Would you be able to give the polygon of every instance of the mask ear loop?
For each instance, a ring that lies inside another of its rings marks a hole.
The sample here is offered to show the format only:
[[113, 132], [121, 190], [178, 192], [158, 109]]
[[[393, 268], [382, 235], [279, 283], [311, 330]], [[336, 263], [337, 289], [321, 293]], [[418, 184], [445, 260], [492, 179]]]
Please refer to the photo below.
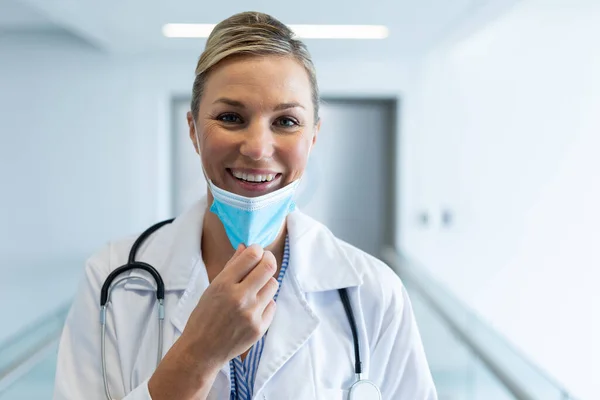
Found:
[[295, 193], [295, 198], [297, 206], [301, 208], [309, 205], [315, 192], [318, 188], [320, 184], [319, 175], [318, 173], [314, 173], [314, 169], [318, 168], [319, 164], [314, 162], [310, 162], [313, 149], [313, 144], [311, 143], [304, 172], [299, 179], [301, 182], [299, 183]]
[[[198, 131], [197, 127], [193, 113], [191, 113], [192, 117], [192, 120], [194, 128], [194, 134], [196, 139], [196, 143], [195, 143], [198, 156], [199, 156], [202, 172], [207, 183], [208, 183], [209, 189], [209, 191], [212, 184], [213, 184], [211, 180], [208, 177], [205, 170], [201, 155], [199, 154], [201, 153], [200, 148], [200, 143]], [[211, 193], [212, 195], [212, 190]]]

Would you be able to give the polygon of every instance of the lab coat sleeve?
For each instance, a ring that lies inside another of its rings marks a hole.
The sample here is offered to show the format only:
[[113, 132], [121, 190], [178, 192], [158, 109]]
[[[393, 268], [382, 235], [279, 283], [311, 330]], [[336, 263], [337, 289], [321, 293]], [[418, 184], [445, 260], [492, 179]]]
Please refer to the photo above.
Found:
[[[108, 247], [88, 260], [84, 277], [81, 283], [67, 318], [60, 342], [55, 380], [54, 400], [106, 400], [101, 367], [99, 308], [100, 289], [109, 271], [110, 247]], [[132, 390], [125, 397], [125, 392], [127, 385], [123, 377], [114, 328], [114, 322], [108, 313], [106, 340], [106, 355], [109, 383], [112, 396], [116, 399], [137, 400], [151, 400], [146, 381]]]
[[405, 289], [396, 276], [391, 281], [396, 283], [389, 306], [385, 313], [381, 332], [372, 351], [372, 359], [370, 376], [381, 388], [383, 399], [406, 400], [437, 400], [437, 394], [425, 355], [410, 301]]

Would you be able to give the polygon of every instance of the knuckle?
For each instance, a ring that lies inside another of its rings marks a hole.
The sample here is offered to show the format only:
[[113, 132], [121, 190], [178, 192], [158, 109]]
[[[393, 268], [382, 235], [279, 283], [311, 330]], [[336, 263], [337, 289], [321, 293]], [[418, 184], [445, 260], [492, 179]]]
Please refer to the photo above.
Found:
[[241, 318], [246, 322], [247, 322], [251, 323], [253, 320], [253, 313], [249, 310], [244, 310], [241, 314]]
[[236, 310], [242, 310], [245, 308], [246, 304], [246, 300], [244, 296], [238, 295], [234, 295], [232, 299], [232, 301], [233, 305]]
[[246, 256], [252, 260], [253, 261], [258, 262], [262, 259], [263, 255], [263, 252], [262, 247], [261, 249], [259, 245], [252, 245], [246, 249], [245, 252]]
[[245, 325], [252, 331], [255, 329], [256, 325], [255, 317], [254, 313], [249, 310], [247, 310], [242, 314], [242, 318], [244, 322]]
[[277, 262], [272, 252], [268, 251], [265, 251], [262, 260], [264, 266], [269, 272], [273, 272], [276, 271], [277, 267]]
[[267, 283], [272, 291], [276, 291], [279, 287], [279, 283], [275, 278], [271, 277], [269, 281]]
[[253, 336], [258, 337], [262, 335], [262, 328], [261, 324], [257, 323], [253, 323], [250, 327], [249, 329]]
[[220, 282], [215, 280], [209, 285], [211, 286], [213, 291], [217, 292], [217, 293], [226, 291], [227, 289], [227, 285], [226, 285], [222, 282]]

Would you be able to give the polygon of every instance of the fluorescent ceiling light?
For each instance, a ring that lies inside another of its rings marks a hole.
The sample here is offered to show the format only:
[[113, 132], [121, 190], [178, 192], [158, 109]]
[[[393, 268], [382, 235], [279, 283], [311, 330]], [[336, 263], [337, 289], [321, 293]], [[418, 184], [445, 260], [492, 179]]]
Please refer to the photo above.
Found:
[[162, 29], [164, 36], [171, 38], [207, 38], [213, 29], [217, 25], [213, 24], [194, 24], [174, 23], [164, 25]]
[[[388, 37], [389, 31], [387, 27], [378, 25], [288, 25], [300, 39], [384, 39]], [[170, 38], [207, 38], [215, 26], [214, 24], [166, 24], [163, 28], [163, 35]]]
[[288, 25], [300, 39], [384, 39], [388, 37], [389, 33], [388, 28], [384, 26], [368, 25]]

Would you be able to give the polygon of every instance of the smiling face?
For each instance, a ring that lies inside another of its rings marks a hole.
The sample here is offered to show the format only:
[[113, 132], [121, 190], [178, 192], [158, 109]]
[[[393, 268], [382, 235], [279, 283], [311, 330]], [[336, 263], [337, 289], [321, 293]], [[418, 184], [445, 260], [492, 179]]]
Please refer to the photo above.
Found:
[[[200, 103], [195, 126], [190, 112], [188, 119], [190, 137], [201, 158], [206, 175], [217, 187], [243, 196], [254, 197], [275, 191], [298, 179], [303, 175], [311, 148], [315, 143], [320, 124], [315, 122], [315, 115], [312, 99], [312, 90], [308, 75], [303, 66], [291, 57], [267, 56], [246, 56], [223, 61], [209, 73]], [[195, 127], [199, 131], [196, 140]]]

